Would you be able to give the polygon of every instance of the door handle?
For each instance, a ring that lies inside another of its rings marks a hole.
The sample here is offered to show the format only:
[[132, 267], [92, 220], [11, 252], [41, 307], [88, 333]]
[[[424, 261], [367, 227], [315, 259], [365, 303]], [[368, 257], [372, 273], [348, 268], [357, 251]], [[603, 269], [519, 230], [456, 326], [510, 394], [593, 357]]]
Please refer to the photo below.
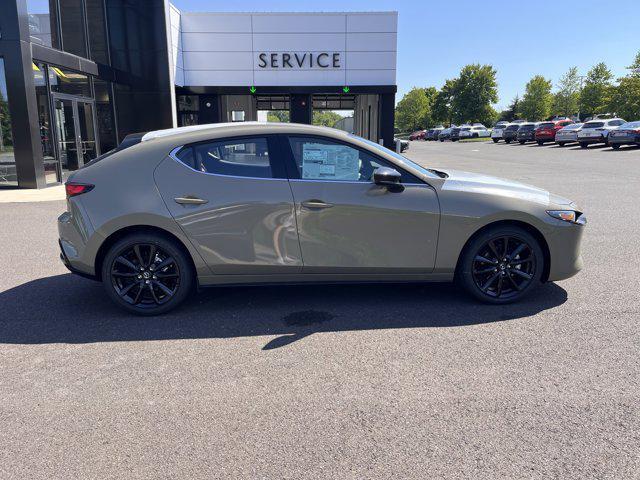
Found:
[[333, 204], [322, 202], [324, 201], [314, 199], [312, 200], [303, 201], [301, 204], [302, 207], [310, 209], [322, 209], [329, 208], [333, 207]]
[[186, 195], [188, 196], [174, 198], [174, 201], [179, 204], [188, 205], [199, 205], [208, 203], [208, 200], [199, 198], [194, 196], [192, 196]]

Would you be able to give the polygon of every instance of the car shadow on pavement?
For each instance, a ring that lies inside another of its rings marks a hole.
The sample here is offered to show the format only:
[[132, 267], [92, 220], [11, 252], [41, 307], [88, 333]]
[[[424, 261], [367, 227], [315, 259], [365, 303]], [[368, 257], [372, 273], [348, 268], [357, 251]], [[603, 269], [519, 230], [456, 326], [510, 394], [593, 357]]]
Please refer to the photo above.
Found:
[[0, 293], [0, 343], [13, 344], [79, 343], [260, 336], [277, 336], [262, 348], [267, 350], [285, 346], [315, 333], [381, 329], [455, 327], [525, 318], [562, 304], [567, 300], [567, 291], [553, 283], [544, 284], [520, 303], [498, 306], [478, 304], [452, 284], [385, 284], [228, 287], [205, 289], [192, 297], [180, 308], [162, 316], [154, 317], [140, 317], [123, 312], [107, 298], [101, 284], [69, 274], [65, 274], [31, 281]]

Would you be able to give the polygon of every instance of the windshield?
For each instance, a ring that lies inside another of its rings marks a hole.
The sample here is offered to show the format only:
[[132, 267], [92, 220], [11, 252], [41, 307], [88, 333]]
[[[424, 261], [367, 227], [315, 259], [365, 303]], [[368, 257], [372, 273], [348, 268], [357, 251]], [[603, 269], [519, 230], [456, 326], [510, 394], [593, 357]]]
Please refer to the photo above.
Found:
[[472, 129], [468, 127], [465, 128], [462, 128], [461, 131], [469, 131]]
[[544, 122], [546, 123], [542, 123], [537, 127], [540, 128], [553, 128], [555, 124], [552, 122]]
[[428, 169], [389, 149], [379, 144], [364, 138], [358, 136], [353, 134], [348, 135], [352, 137], [362, 141], [373, 147], [377, 150], [392, 156], [402, 164], [419, 171], [425, 175], [431, 178], [440, 178], [440, 176], [434, 173]]

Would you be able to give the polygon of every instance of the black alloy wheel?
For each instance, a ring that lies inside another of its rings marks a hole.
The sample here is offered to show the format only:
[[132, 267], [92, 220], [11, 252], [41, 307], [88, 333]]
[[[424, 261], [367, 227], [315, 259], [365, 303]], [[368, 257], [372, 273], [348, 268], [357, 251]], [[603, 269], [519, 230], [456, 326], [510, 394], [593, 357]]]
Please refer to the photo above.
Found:
[[526, 231], [517, 227], [505, 227], [489, 230], [474, 239], [463, 254], [461, 269], [459, 275], [463, 285], [477, 298], [488, 303], [508, 303], [518, 300], [540, 282], [544, 265], [543, 253], [537, 241]]
[[175, 307], [184, 300], [191, 290], [193, 273], [191, 265], [183, 251], [169, 239], [151, 234], [128, 237], [118, 242], [110, 249], [103, 264], [102, 279], [109, 296], [122, 307], [131, 312], [143, 315], [154, 315], [163, 313]]

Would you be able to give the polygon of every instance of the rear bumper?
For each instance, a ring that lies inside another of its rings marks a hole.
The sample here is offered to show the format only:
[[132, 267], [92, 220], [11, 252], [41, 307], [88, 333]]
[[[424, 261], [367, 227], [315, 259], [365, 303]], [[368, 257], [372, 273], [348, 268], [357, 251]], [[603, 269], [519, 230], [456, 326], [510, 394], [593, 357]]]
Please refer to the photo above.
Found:
[[616, 144], [620, 145], [625, 144], [640, 144], [640, 134], [633, 136], [609, 136], [608, 140], [610, 144]]
[[69, 271], [74, 274], [93, 280], [97, 280], [97, 278], [93, 275], [74, 268], [69, 259], [66, 253], [61, 240], [59, 238], [58, 242], [60, 250], [60, 260]]
[[590, 144], [595, 143], [605, 143], [607, 142], [607, 138], [601, 135], [597, 136], [581, 137], [576, 138], [579, 143], [586, 143]]
[[548, 135], [536, 135], [535, 138], [536, 141], [545, 141], [543, 142], [554, 141], [555, 139], [555, 135], [550, 135], [546, 134]]

